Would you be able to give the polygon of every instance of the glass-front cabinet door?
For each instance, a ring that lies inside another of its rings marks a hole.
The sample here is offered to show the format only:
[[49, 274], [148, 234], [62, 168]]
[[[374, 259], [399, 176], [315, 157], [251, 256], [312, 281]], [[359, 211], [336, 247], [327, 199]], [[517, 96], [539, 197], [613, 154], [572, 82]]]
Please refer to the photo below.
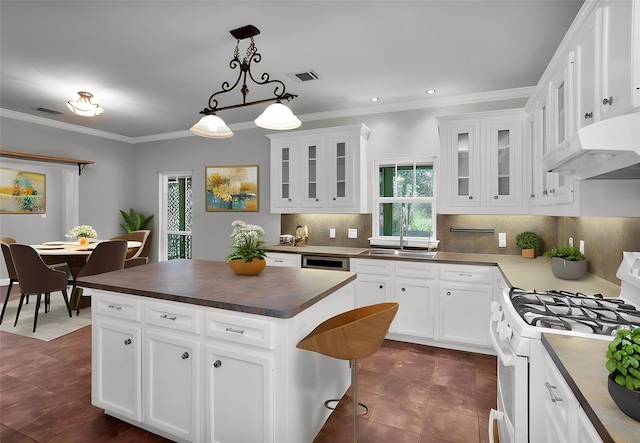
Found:
[[301, 206], [306, 207], [322, 207], [325, 203], [325, 192], [326, 184], [325, 173], [326, 169], [325, 160], [325, 148], [320, 137], [313, 139], [304, 139], [302, 142], [302, 148], [301, 153], [303, 160], [304, 175]]
[[522, 128], [517, 122], [490, 123], [488, 136], [491, 180], [489, 185], [491, 190], [487, 202], [487, 206], [502, 206], [521, 205], [522, 174], [516, 174], [516, 161], [522, 154], [521, 134]]
[[327, 206], [331, 207], [352, 206], [354, 197], [353, 156], [352, 149], [353, 151], [354, 142], [350, 136], [337, 136], [329, 138], [328, 161], [328, 170], [330, 182], [330, 194], [328, 198]]
[[298, 203], [297, 199], [298, 191], [295, 185], [295, 179], [298, 173], [296, 166], [297, 155], [300, 146], [299, 141], [283, 139], [273, 143], [271, 149], [272, 193], [272, 207], [282, 209], [295, 207]]
[[450, 176], [456, 178], [449, 181], [451, 188], [449, 195], [451, 202], [455, 202], [456, 206], [476, 206], [480, 205], [481, 199], [481, 186], [479, 178], [480, 174], [480, 129], [479, 125], [472, 125], [468, 126], [451, 128], [449, 153], [450, 159]]

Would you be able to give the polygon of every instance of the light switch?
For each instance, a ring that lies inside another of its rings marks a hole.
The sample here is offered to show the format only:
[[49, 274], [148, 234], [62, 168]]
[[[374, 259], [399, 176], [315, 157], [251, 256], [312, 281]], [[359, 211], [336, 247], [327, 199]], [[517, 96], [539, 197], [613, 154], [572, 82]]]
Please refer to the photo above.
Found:
[[579, 250], [583, 255], [585, 250], [585, 245], [584, 240], [580, 240], [579, 245]]
[[330, 228], [329, 237], [331, 238], [335, 238], [336, 236], [336, 232], [335, 228]]
[[499, 233], [499, 247], [503, 248], [506, 247], [506, 233]]
[[348, 238], [353, 238], [353, 239], [357, 238], [357, 229], [353, 228], [349, 228], [348, 231]]

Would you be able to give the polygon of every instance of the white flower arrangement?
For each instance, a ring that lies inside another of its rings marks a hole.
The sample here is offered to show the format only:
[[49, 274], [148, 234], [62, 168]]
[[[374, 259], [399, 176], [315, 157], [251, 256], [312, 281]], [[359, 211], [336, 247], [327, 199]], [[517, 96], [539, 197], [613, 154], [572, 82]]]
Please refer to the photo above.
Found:
[[240, 220], [235, 220], [232, 224], [234, 229], [230, 236], [233, 240], [231, 246], [235, 250], [225, 258], [228, 260], [241, 259], [248, 263], [254, 258], [263, 260], [266, 255], [266, 251], [262, 246], [266, 243], [263, 239], [265, 232], [263, 228], [257, 225], [248, 224]]
[[79, 238], [83, 237], [88, 238], [97, 238], [97, 233], [92, 226], [86, 225], [79, 225], [81, 226], [76, 226], [71, 229], [65, 236], [71, 238]]

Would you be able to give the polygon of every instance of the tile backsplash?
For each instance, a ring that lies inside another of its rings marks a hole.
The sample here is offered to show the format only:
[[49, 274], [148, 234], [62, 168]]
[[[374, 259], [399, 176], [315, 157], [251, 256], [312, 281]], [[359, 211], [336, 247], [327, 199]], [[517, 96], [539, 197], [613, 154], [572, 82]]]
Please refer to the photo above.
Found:
[[[297, 226], [307, 226], [309, 235], [307, 244], [317, 246], [332, 246], [365, 248], [369, 247], [369, 243], [368, 239], [372, 233], [372, 214], [281, 214], [281, 234], [294, 234]], [[353, 229], [357, 230], [357, 238], [348, 238], [348, 229]], [[336, 238], [330, 238], [329, 232], [331, 228], [335, 229]]]

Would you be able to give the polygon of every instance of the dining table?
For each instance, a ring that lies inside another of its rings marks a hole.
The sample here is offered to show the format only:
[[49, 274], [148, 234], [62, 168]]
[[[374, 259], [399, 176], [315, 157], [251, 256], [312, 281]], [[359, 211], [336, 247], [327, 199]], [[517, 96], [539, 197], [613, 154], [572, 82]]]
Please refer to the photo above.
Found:
[[[97, 245], [103, 241], [97, 240], [90, 240], [89, 244], [85, 245], [81, 245], [78, 241], [50, 241], [35, 245], [31, 245], [38, 253], [45, 264], [49, 266], [59, 264], [66, 263], [69, 269], [74, 285], [79, 272], [86, 264], [91, 254]], [[81, 309], [91, 306], [91, 297], [79, 297], [83, 300], [77, 305], [76, 293], [69, 294], [71, 306], [77, 306]], [[141, 247], [142, 243], [138, 241], [128, 241], [127, 248], [132, 249]]]

